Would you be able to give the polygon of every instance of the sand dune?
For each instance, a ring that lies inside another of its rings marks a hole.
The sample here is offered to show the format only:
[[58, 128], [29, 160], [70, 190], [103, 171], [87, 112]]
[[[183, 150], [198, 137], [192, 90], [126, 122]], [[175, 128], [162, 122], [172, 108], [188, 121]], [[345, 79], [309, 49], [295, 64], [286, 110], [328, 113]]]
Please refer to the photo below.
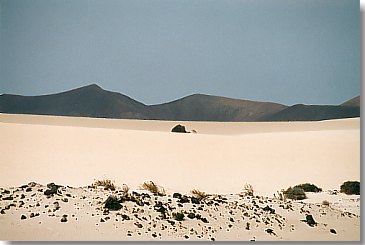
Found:
[[[338, 189], [343, 182], [349, 180], [360, 180], [360, 118], [314, 122], [230, 123], [182, 122], [189, 130], [196, 129], [198, 133], [185, 134], [171, 133], [171, 128], [179, 122], [98, 119], [0, 114], [0, 158], [1, 162], [0, 183], [2, 199], [0, 221], [3, 225], [0, 231], [0, 238], [7, 240], [137, 240], [243, 240], [360, 240], [360, 196], [348, 197], [344, 194], [333, 196], [325, 192], [313, 195], [303, 202], [284, 203], [272, 198], [276, 191], [301, 183], [309, 182], [321, 187], [325, 191]], [[90, 185], [96, 179], [112, 179], [118, 187], [125, 183], [133, 190], [140, 190], [140, 184], [150, 179], [165, 187], [167, 196], [147, 199], [150, 204], [141, 209], [134, 203], [124, 203], [123, 212], [131, 216], [131, 220], [121, 221], [118, 213], [104, 214], [102, 202], [113, 192], [83, 188], [71, 188]], [[161, 219], [151, 205], [158, 205], [159, 201], [187, 214], [193, 210], [207, 217], [209, 224], [196, 219], [181, 221], [172, 226], [166, 219]], [[189, 194], [195, 188], [213, 194], [224, 194], [212, 203], [195, 206], [190, 203], [180, 207], [172, 196], [174, 192]], [[63, 186], [61, 196], [45, 197], [43, 192], [47, 187], [40, 185], [33, 186], [29, 192], [18, 187], [31, 181], [43, 184], [54, 182]], [[246, 182], [252, 184], [258, 197], [247, 199], [238, 196]], [[319, 223], [314, 229], [301, 220], [311, 213]], [[56, 202], [61, 203], [61, 210], [48, 211], [44, 205], [52, 206]], [[147, 220], [142, 222], [135, 214], [142, 211]], [[263, 210], [266, 205], [276, 210], [275, 215]], [[329, 208], [321, 206], [322, 200], [328, 200], [332, 203]], [[67, 214], [68, 224], [59, 221]], [[66, 192], [69, 196], [67, 203], [62, 202]], [[246, 231], [247, 221], [252, 229]], [[283, 208], [288, 205], [292, 206], [290, 210]], [[153, 222], [158, 228], [150, 228]], [[19, 205], [24, 198], [26, 203]], [[7, 201], [8, 196], [15, 199]], [[27, 219], [20, 219], [23, 214]], [[275, 236], [268, 229], [275, 231]], [[329, 230], [336, 229], [336, 234]]]
[[32, 180], [44, 183], [52, 182], [80, 186], [90, 183], [96, 178], [109, 178], [115, 180], [117, 184], [127, 183], [135, 187], [146, 180], [153, 180], [177, 191], [188, 191], [194, 188], [200, 188], [209, 192], [238, 193], [246, 182], [251, 183], [259, 193], [270, 195], [277, 190], [305, 181], [313, 182], [325, 189], [338, 189], [342, 182], [348, 180], [360, 180], [360, 119], [348, 119], [318, 122], [264, 123], [208, 123], [184, 122], [188, 129], [196, 129], [199, 134], [175, 134], [169, 132], [176, 122], [120, 120], [8, 115], [2, 114], [0, 118], [0, 131], [3, 139], [0, 144], [2, 168], [7, 170], [0, 173], [3, 186], [15, 186]]

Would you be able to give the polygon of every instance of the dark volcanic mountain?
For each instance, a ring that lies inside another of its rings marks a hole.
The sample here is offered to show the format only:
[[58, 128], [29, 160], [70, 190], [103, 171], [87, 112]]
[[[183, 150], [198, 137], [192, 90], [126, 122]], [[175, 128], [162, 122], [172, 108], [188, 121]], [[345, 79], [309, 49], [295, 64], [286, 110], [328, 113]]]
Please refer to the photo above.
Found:
[[9, 95], [5, 94], [0, 96], [0, 111], [5, 113], [20, 114], [56, 115], [65, 116], [99, 117], [102, 118], [124, 118], [147, 119], [147, 108], [145, 105], [119, 93], [110, 92], [105, 90], [94, 84], [91, 85], [60, 93], [50, 95], [36, 96], [29, 96]]
[[280, 104], [267, 102], [261, 102], [233, 99], [222, 97], [199, 94], [192, 95], [164, 104], [148, 106], [122, 94], [104, 90], [96, 85], [91, 85], [56, 94], [38, 96], [0, 95], [0, 112], [15, 114], [28, 114], [49, 115], [72, 116], [106, 118], [145, 119], [188, 121], [306, 121], [330, 119], [337, 118], [356, 117], [360, 116], [359, 97], [355, 98], [337, 106], [297, 105], [289, 107]]
[[255, 121], [264, 116], [268, 116], [278, 112], [286, 108], [286, 106], [280, 104], [265, 102], [259, 102], [244, 100], [232, 99], [224, 97], [213, 96], [200, 94], [194, 94], [175, 101], [159, 105], [155, 105], [151, 106], [152, 115], [152, 119], [173, 120], [204, 121]]

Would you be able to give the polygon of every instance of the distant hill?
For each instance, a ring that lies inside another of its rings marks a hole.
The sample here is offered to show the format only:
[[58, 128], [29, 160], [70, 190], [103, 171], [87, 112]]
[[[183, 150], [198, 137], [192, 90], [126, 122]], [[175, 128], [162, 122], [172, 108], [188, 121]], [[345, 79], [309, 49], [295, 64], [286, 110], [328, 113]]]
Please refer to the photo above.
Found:
[[357, 96], [341, 104], [341, 106], [347, 106], [360, 107], [360, 96]]
[[119, 93], [107, 91], [97, 85], [93, 84], [87, 86], [56, 94], [36, 96], [25, 96], [4, 94], [0, 96], [0, 112], [14, 114], [27, 114], [50, 115], [107, 118], [172, 120], [181, 121], [306, 121], [321, 120], [339, 118], [356, 117], [360, 116], [359, 97], [354, 98], [338, 106], [306, 105], [297, 105], [289, 107], [281, 104], [266, 102], [262, 102], [234, 99], [223, 97], [200, 94], [195, 94], [170, 102], [162, 104], [149, 106], [139, 102], [125, 95]]

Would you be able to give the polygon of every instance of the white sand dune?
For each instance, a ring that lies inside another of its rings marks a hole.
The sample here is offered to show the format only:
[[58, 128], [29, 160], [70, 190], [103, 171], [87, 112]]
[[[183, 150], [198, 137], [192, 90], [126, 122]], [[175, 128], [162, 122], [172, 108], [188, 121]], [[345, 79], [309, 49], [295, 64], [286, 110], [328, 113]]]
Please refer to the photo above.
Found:
[[0, 121], [0, 155], [2, 170], [0, 176], [2, 186], [14, 186], [33, 181], [44, 183], [52, 182], [76, 186], [83, 186], [101, 178], [110, 178], [118, 184], [126, 183], [135, 188], [147, 180], [152, 180], [173, 190], [189, 192], [193, 187], [214, 193], [238, 193], [246, 182], [252, 184], [259, 194], [271, 195], [277, 190], [303, 182], [312, 182], [325, 189], [338, 189], [341, 183], [347, 180], [360, 180], [360, 118], [315, 122], [240, 123], [182, 122], [189, 129], [196, 129], [199, 134], [178, 134], [169, 132], [176, 122], [100, 119], [0, 114]]
[[[293, 202], [284, 202], [271, 198], [276, 191], [301, 183], [310, 182], [326, 190], [338, 189], [343, 182], [349, 180], [360, 180], [360, 118], [314, 122], [236, 123], [182, 122], [189, 130], [196, 129], [198, 134], [180, 134], [169, 132], [178, 122], [99, 119], [0, 114], [0, 159], [1, 163], [0, 180], [0, 190], [2, 197], [0, 203], [0, 239], [9, 240], [215, 240], [299, 241], [303, 240], [328, 241], [360, 241], [360, 196], [334, 195], [326, 193], [308, 194], [308, 200]], [[125, 183], [135, 190], [145, 181], [152, 180], [166, 188], [168, 196], [147, 198], [149, 204], [142, 207], [131, 201], [123, 202], [122, 210], [110, 212], [104, 208], [103, 202], [110, 195], [119, 193], [87, 188], [74, 188], [65, 186], [87, 186], [95, 180], [106, 178], [113, 179], [118, 187]], [[176, 198], [172, 198], [172, 192], [188, 193], [195, 188], [210, 193], [227, 194], [221, 197], [213, 196], [207, 202], [196, 205], [190, 202], [180, 206]], [[43, 184], [54, 182], [63, 186], [61, 195], [45, 196], [44, 191], [47, 187], [33, 184], [21, 188], [13, 187], [22, 185], [33, 181]], [[173, 221], [172, 213], [178, 211], [187, 214], [195, 211], [208, 219], [207, 223], [202, 220], [186, 218], [182, 221]], [[251, 183], [259, 196], [252, 198], [240, 197], [236, 194], [241, 192], [245, 183]], [[160, 217], [154, 206], [160, 201], [172, 208], [167, 219]], [[304, 220], [310, 213], [318, 223], [311, 228]], [[267, 206], [274, 208], [275, 214], [264, 210]], [[330, 201], [329, 207], [321, 205], [323, 200]], [[129, 216], [130, 220], [123, 220], [121, 214]], [[53, 208], [60, 203], [59, 211]], [[60, 221], [67, 216], [67, 222]], [[208, 204], [211, 199], [216, 204]]]

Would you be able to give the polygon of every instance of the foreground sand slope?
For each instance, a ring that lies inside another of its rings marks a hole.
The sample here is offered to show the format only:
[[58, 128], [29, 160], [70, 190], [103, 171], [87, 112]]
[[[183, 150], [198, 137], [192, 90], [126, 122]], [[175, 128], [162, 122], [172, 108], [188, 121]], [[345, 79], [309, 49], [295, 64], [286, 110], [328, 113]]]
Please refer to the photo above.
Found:
[[[354, 208], [359, 209], [359, 196], [346, 196], [342, 194], [331, 196], [332, 202], [328, 205], [323, 205], [316, 203], [297, 201], [281, 201], [276, 199], [259, 196], [253, 197], [247, 196], [243, 197], [236, 194], [211, 196], [201, 201], [195, 200], [189, 196], [179, 195], [156, 196], [143, 192], [129, 193], [127, 197], [118, 188], [114, 191], [88, 187], [80, 188], [60, 187], [55, 195], [44, 195], [46, 187], [35, 183], [31, 183], [20, 188], [0, 189], [4, 199], [0, 202], [1, 211], [0, 220], [2, 225], [0, 229], [0, 239], [5, 240], [136, 240], [154, 241], [158, 240], [179, 241], [199, 240], [204, 241], [304, 241], [355, 241], [360, 239], [360, 215], [344, 211], [344, 204], [350, 204]], [[118, 210], [113, 211], [105, 207], [104, 201], [112, 194], [123, 199]], [[307, 222], [309, 215], [314, 218], [313, 223]], [[330, 197], [325, 193], [311, 195], [320, 195]]]
[[[92, 119], [57, 117], [4, 115], [0, 117], [0, 131], [2, 139], [0, 143], [0, 157], [2, 170], [0, 174], [1, 186], [16, 186], [32, 181], [43, 183], [54, 182], [65, 185], [80, 186], [90, 183], [95, 179], [108, 178], [115, 180], [117, 185], [127, 183], [134, 189], [147, 180], [152, 180], [175, 191], [189, 192], [192, 188], [198, 188], [211, 193], [239, 193], [246, 182], [252, 184], [257, 193], [271, 196], [277, 190], [303, 182], [312, 182], [325, 189], [338, 189], [341, 183], [348, 180], [360, 180], [360, 119], [349, 119], [318, 122], [262, 123], [210, 123], [184, 122], [189, 129], [198, 129], [198, 134], [178, 134], [169, 132], [176, 122]], [[44, 124], [50, 120], [54, 122], [49, 125]], [[100, 124], [99, 128], [91, 127]], [[81, 127], [84, 123], [89, 127]]]

